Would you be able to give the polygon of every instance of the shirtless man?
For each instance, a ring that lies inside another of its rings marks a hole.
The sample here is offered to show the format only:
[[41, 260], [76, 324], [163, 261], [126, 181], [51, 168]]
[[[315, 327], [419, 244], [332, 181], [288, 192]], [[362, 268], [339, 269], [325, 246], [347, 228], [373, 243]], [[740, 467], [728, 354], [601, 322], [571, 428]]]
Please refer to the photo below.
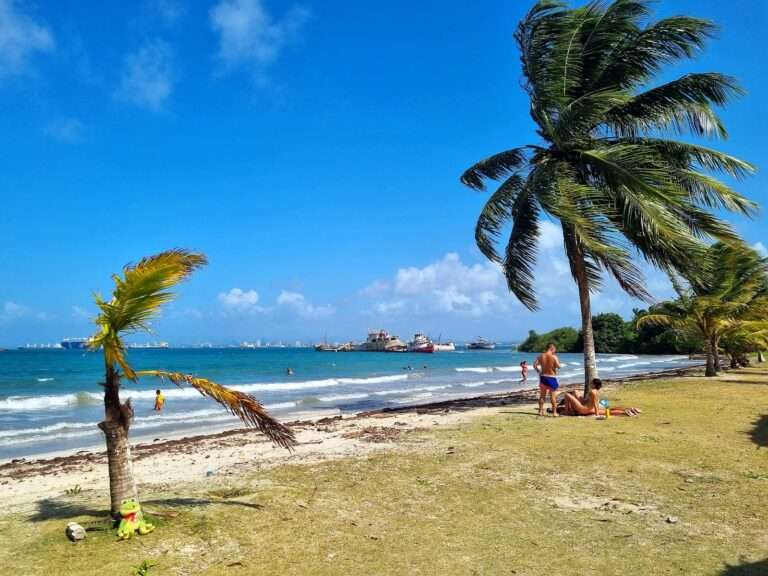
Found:
[[533, 366], [535, 370], [539, 373], [539, 396], [538, 403], [540, 416], [544, 416], [544, 402], [548, 391], [549, 392], [552, 408], [552, 412], [553, 416], [557, 417], [557, 389], [559, 385], [556, 376], [557, 370], [562, 367], [558, 358], [555, 354], [556, 350], [555, 344], [551, 342], [547, 344], [545, 352], [538, 356]]

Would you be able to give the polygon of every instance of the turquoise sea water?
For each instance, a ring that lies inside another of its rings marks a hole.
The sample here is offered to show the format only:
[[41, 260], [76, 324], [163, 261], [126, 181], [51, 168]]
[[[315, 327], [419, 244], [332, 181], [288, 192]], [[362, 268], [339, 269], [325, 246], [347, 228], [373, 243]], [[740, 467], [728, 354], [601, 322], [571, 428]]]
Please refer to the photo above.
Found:
[[[253, 394], [277, 416], [286, 420], [306, 412], [350, 412], [528, 387], [535, 385], [535, 373], [531, 370], [528, 385], [520, 384], [519, 362], [526, 359], [531, 365], [536, 356], [498, 348], [492, 351], [459, 351], [432, 354], [322, 353], [309, 349], [190, 349], [130, 350], [130, 360], [136, 369], [158, 369], [189, 372]], [[58, 350], [0, 352], [0, 460], [101, 444], [102, 436], [96, 425], [104, 415], [99, 383], [103, 380], [103, 356], [93, 352]], [[121, 396], [132, 399], [136, 417], [131, 434], [137, 440], [179, 433], [192, 433], [238, 425], [238, 421], [192, 389], [181, 389], [151, 378], [135, 383], [124, 381]], [[599, 364], [602, 376], [612, 377], [691, 364], [686, 357], [615, 355], [600, 355]], [[579, 380], [583, 377], [581, 354], [561, 354], [563, 382]], [[160, 415], [152, 412], [154, 389], [161, 387], [167, 399], [166, 408]], [[285, 375], [288, 366], [295, 372], [292, 376]]]

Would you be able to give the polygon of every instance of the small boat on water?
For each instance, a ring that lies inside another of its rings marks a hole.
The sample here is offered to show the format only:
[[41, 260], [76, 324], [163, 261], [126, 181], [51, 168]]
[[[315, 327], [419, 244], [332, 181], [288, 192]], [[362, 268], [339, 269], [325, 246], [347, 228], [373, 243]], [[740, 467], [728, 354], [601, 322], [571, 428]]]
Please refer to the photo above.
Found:
[[416, 333], [412, 341], [409, 342], [407, 348], [408, 352], [421, 353], [433, 353], [435, 350], [435, 345], [428, 337], [420, 333]]
[[446, 343], [434, 343], [434, 352], [452, 352], [456, 350], [455, 344], [450, 341]]
[[339, 347], [326, 343], [322, 343], [314, 345], [314, 350], [322, 352], [335, 352], [339, 351]]
[[383, 330], [369, 332], [366, 342], [361, 344], [356, 347], [356, 351], [373, 352], [406, 352], [408, 348], [406, 344], [401, 341], [398, 337], [390, 334]]
[[496, 345], [494, 342], [491, 342], [482, 337], [478, 337], [477, 339], [467, 344], [467, 349], [472, 350], [491, 350], [495, 349]]

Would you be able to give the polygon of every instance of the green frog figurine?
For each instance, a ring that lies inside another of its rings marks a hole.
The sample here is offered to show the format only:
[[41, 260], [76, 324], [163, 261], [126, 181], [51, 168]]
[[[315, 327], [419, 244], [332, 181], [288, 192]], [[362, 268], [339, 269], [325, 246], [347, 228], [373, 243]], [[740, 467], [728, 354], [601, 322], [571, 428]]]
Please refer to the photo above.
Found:
[[120, 511], [121, 518], [117, 533], [118, 538], [122, 540], [130, 539], [137, 531], [141, 535], [148, 534], [154, 530], [154, 525], [144, 520], [143, 515], [138, 502], [134, 499], [127, 499], [122, 501]]

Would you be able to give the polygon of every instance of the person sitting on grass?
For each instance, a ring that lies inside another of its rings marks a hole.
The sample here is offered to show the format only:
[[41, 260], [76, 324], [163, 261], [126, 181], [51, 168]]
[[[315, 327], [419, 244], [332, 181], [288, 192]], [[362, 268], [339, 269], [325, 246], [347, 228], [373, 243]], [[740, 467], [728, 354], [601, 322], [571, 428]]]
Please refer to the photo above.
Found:
[[558, 411], [565, 415], [572, 416], [585, 416], [589, 415], [602, 416], [606, 416], [606, 411], [610, 410], [610, 416], [618, 415], [635, 416], [642, 412], [636, 408], [626, 408], [620, 407], [600, 409], [600, 391], [603, 385], [599, 378], [594, 378], [591, 383], [591, 388], [586, 399], [573, 392], [566, 392], [564, 396], [564, 402], [562, 406], [558, 406]]

